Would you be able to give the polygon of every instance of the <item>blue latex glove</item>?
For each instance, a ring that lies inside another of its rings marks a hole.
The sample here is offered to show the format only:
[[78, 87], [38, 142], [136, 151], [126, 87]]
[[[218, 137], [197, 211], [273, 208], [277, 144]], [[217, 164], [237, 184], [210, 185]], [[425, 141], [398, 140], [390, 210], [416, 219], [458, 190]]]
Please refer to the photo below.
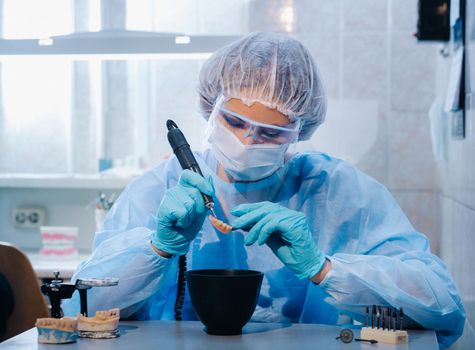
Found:
[[316, 246], [308, 225], [305, 215], [299, 212], [291, 210], [275, 203], [267, 202], [261, 202], [250, 204], [241, 204], [231, 210], [231, 214], [240, 217], [231, 224], [235, 228], [242, 228], [247, 229], [251, 227], [245, 239], [245, 245], [253, 245], [256, 241], [260, 245], [267, 244], [278, 258], [294, 272], [300, 279], [313, 277], [316, 274], [321, 271], [325, 264], [325, 257]]
[[202, 193], [212, 196], [214, 195], [214, 190], [210, 176], [206, 179], [200, 175], [189, 170], [184, 170], [180, 177], [179, 182], [175, 187], [166, 190], [158, 210], [158, 218], [157, 229], [152, 238], [152, 244], [158, 249], [170, 254], [183, 255], [187, 253], [191, 241], [195, 238], [202, 226], [206, 216], [207, 209], [203, 200]]

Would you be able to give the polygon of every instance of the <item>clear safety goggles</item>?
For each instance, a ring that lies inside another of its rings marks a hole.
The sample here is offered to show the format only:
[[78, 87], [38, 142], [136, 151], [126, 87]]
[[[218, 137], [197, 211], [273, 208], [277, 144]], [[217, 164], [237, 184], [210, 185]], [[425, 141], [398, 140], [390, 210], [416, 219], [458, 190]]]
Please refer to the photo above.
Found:
[[298, 120], [292, 122], [287, 125], [281, 126], [257, 122], [235, 112], [231, 111], [220, 105], [217, 110], [216, 119], [237, 135], [245, 138], [252, 137], [254, 142], [259, 142], [275, 144], [289, 144], [297, 142], [300, 130], [300, 121]]

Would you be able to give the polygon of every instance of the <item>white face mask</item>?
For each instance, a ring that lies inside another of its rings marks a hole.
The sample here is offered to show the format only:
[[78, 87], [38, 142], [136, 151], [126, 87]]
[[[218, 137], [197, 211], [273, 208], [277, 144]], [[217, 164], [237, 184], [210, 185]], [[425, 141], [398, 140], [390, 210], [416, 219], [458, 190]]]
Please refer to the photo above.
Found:
[[276, 171], [283, 166], [286, 151], [289, 145], [285, 144], [278, 145], [274, 144], [262, 144], [244, 145], [236, 135], [218, 121], [215, 120], [210, 134], [209, 141], [212, 145], [212, 150], [217, 160], [231, 177], [238, 181], [255, 181], [263, 179], [271, 175]]

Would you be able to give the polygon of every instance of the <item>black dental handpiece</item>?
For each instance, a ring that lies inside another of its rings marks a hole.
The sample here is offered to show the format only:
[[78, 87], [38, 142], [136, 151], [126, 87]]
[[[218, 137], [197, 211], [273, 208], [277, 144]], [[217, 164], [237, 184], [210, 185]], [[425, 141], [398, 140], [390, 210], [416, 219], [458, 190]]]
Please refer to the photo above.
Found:
[[[182, 168], [191, 170], [203, 176], [200, 168], [185, 137], [175, 122], [171, 120], [167, 120], [166, 124], [168, 131], [167, 137], [170, 144]], [[214, 217], [216, 217], [214, 210], [214, 203], [213, 198], [203, 193], [202, 194], [206, 207], [210, 210]]]

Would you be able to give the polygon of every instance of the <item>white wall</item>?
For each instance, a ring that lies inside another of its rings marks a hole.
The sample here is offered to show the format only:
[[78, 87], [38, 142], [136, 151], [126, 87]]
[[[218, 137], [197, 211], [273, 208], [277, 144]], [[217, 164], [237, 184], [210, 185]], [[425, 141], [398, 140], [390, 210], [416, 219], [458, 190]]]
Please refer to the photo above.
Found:
[[[464, 139], [458, 139], [451, 136], [452, 129], [450, 116], [445, 119], [447, 142], [442, 144], [445, 158], [437, 163], [438, 187], [438, 192], [440, 204], [440, 215], [438, 221], [441, 228], [441, 256], [446, 262], [458, 285], [467, 313], [468, 320], [473, 328], [475, 324], [475, 278], [474, 280], [475, 260], [474, 256], [475, 246], [474, 234], [475, 230], [475, 132], [474, 126], [475, 118], [475, 109], [472, 103], [472, 108], [466, 112], [466, 134]], [[475, 81], [475, 1], [470, 0], [471, 7], [466, 12], [472, 16], [472, 26], [467, 35], [469, 42], [467, 46], [469, 53], [468, 60], [470, 64], [470, 70], [465, 78], [471, 81], [473, 93]], [[439, 57], [437, 64], [437, 95], [442, 99], [446, 97], [452, 59], [452, 55], [444, 59]], [[471, 347], [475, 346], [472, 339]], [[472, 102], [475, 97], [472, 92]]]
[[[37, 252], [41, 245], [41, 237], [38, 229], [19, 229], [14, 227], [11, 222], [11, 210], [18, 207], [28, 208], [35, 207], [41, 207], [46, 209], [46, 213], [47, 225], [56, 226], [75, 226], [79, 227], [78, 238], [76, 246], [80, 252], [90, 252], [93, 240], [95, 229], [94, 205], [87, 206], [98, 196], [98, 190], [88, 189], [86, 190], [82, 189], [68, 190], [62, 189], [0, 188], [0, 241], [5, 241], [10, 242], [28, 251]], [[103, 191], [110, 195], [113, 191]]]
[[[249, 3], [249, 30], [270, 30], [288, 33], [306, 44], [314, 56], [321, 71], [329, 98], [329, 109], [326, 122], [316, 133], [312, 141], [314, 147], [348, 160], [387, 186], [395, 196], [415, 227], [429, 237], [433, 252], [439, 252], [439, 228], [436, 222], [438, 210], [436, 190], [435, 164], [431, 151], [428, 110], [435, 96], [434, 90], [436, 62], [440, 44], [419, 44], [413, 35], [416, 30], [417, 14], [417, 0], [296, 0], [256, 0]], [[294, 18], [293, 24], [289, 26], [289, 10]]]
[[[163, 19], [165, 1], [142, 0], [153, 10], [146, 12], [151, 17], [143, 19], [143, 26], [134, 29], [149, 29], [183, 31], [195, 33], [234, 34], [257, 30], [270, 30], [288, 33], [305, 43], [315, 57], [322, 74], [329, 99], [329, 111], [326, 123], [316, 133], [311, 146], [348, 160], [386, 185], [396, 197], [417, 229], [429, 235], [433, 251], [437, 253], [439, 248], [438, 201], [436, 193], [435, 164], [431, 153], [427, 112], [434, 97], [435, 71], [439, 44], [418, 44], [413, 36], [416, 26], [417, 0], [411, 0], [260, 0], [223, 2], [214, 0], [202, 1], [178, 1], [174, 3], [175, 13], [186, 18], [171, 22]], [[184, 121], [196, 118], [196, 97], [193, 92], [200, 64], [196, 62], [193, 66], [171, 62], [151, 70], [156, 76], [157, 91], [161, 92], [150, 108], [157, 120], [150, 123], [148, 148], [152, 162], [158, 162], [165, 140], [161, 137], [157, 118], [174, 115]], [[28, 196], [19, 194], [29, 190], [0, 190], [0, 211], [4, 217], [14, 203], [19, 205], [32, 201], [42, 204], [48, 208], [55, 205], [40, 191], [29, 191]], [[66, 210], [72, 212], [85, 206], [90, 196], [74, 191], [56, 190], [56, 194]], [[2, 219], [0, 238], [23, 244], [27, 241], [9, 225], [9, 221]], [[85, 247], [91, 240], [90, 223], [79, 220]], [[180, 82], [179, 76], [185, 76], [186, 85]], [[123, 140], [123, 135], [115, 135], [116, 139]], [[121, 118], [120, 112], [113, 118]], [[54, 225], [60, 222], [47, 222]]]

